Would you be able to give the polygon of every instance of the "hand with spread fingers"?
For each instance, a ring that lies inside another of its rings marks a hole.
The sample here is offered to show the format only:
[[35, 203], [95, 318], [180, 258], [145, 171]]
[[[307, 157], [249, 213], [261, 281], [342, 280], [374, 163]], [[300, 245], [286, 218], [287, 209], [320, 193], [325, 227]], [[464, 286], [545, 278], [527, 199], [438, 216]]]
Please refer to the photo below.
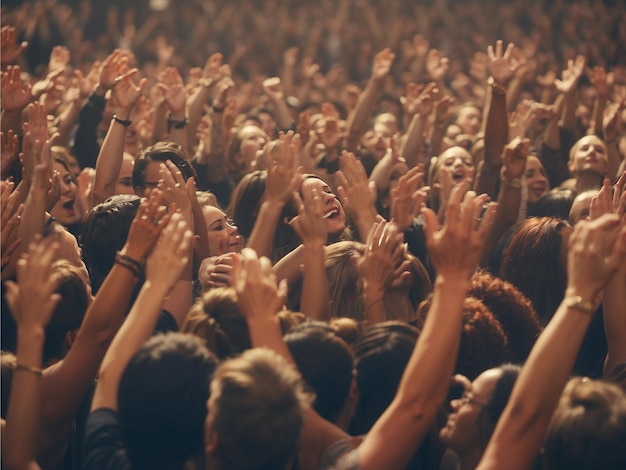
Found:
[[283, 206], [292, 198], [293, 193], [299, 189], [301, 181], [302, 171], [298, 164], [298, 158], [300, 146], [300, 141], [299, 136], [291, 131], [285, 134], [281, 133], [278, 145], [266, 152], [267, 177], [265, 191], [265, 199], [274, 205]]
[[294, 193], [294, 198], [298, 207], [298, 215], [292, 219], [290, 223], [305, 246], [313, 246], [322, 247], [326, 244], [328, 235], [326, 222], [324, 216], [324, 207], [321, 194], [318, 188], [314, 187], [310, 188], [306, 187], [303, 201], [298, 192]]
[[426, 220], [425, 230], [428, 252], [437, 271], [438, 275], [449, 276], [466, 280], [470, 278], [476, 268], [485, 236], [494, 216], [495, 204], [490, 205], [481, 220], [480, 217], [484, 205], [487, 199], [486, 195], [477, 196], [473, 191], [468, 191], [468, 183], [461, 183], [453, 187], [447, 209], [444, 225], [439, 229], [438, 218], [430, 208], [422, 208], [422, 214]]
[[191, 215], [192, 209], [187, 188], [187, 184], [193, 184], [190, 178], [186, 183], [181, 172], [178, 168], [172, 161], [168, 160], [160, 165], [160, 179], [157, 187], [163, 192], [163, 199], [166, 205], [175, 203], [177, 207], [185, 217], [188, 223], [192, 226], [192, 222]]
[[421, 208], [425, 200], [426, 196], [425, 188], [420, 188], [424, 175], [423, 166], [418, 166], [411, 169], [404, 175], [400, 177], [397, 187], [391, 190], [391, 218], [397, 225], [400, 232], [406, 231], [413, 223], [415, 218], [419, 216]]
[[233, 260], [237, 255], [234, 253], [227, 253], [222, 255], [205, 258], [202, 262], [198, 272], [198, 276], [203, 290], [207, 290], [211, 288], [220, 287], [228, 287], [231, 285]]

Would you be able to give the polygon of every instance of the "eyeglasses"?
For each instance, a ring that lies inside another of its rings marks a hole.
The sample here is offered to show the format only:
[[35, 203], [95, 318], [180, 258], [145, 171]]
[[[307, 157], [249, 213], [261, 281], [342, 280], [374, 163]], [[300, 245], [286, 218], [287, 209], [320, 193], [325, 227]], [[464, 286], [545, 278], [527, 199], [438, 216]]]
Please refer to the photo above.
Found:
[[463, 406], [464, 405], [468, 403], [478, 406], [482, 408], [486, 408], [490, 405], [482, 403], [476, 400], [469, 395], [469, 393], [470, 392], [464, 391], [460, 399]]

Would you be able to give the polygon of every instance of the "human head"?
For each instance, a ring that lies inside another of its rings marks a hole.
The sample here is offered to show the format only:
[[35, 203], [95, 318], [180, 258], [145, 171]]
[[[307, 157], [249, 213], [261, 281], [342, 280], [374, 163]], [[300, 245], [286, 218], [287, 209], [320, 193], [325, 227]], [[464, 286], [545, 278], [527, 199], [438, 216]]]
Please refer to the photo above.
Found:
[[227, 211], [232, 217], [235, 224], [238, 228], [241, 235], [246, 238], [250, 237], [260, 206], [265, 190], [265, 185], [267, 177], [267, 172], [257, 170], [246, 174], [239, 182], [232, 193], [230, 205]]
[[233, 222], [223, 211], [216, 207], [209, 205], [204, 205], [202, 208], [206, 226], [209, 245], [209, 256], [217, 256], [231, 252], [239, 252], [242, 247], [242, 237], [239, 235], [237, 227]]
[[90, 211], [83, 225], [83, 229], [80, 238], [83, 258], [88, 269], [94, 293], [96, 293], [113, 266], [117, 251], [121, 250], [127, 239], [131, 224], [139, 208], [140, 198], [135, 195], [116, 195], [97, 205]]
[[376, 161], [379, 161], [385, 154], [389, 146], [392, 135], [387, 125], [379, 122], [374, 124], [370, 130], [366, 131], [361, 140], [361, 145], [375, 156]]
[[445, 426], [440, 432], [440, 440], [455, 452], [461, 459], [472, 452], [482, 454], [507, 403], [520, 371], [520, 367], [512, 364], [506, 364], [501, 366], [484, 371], [472, 383], [467, 379], [463, 380], [464, 389], [463, 397], [454, 400], [450, 403], [452, 411]]
[[396, 394], [397, 388], [413, 350], [419, 334], [416, 328], [406, 323], [393, 321], [381, 323], [367, 327], [353, 346], [356, 357], [357, 379], [359, 398], [355, 414], [350, 425], [350, 435], [356, 435], [366, 434], [392, 401]]
[[544, 465], [547, 470], [567, 469], [576, 470], [601, 468], [607, 470], [626, 469], [626, 393], [616, 385], [605, 382], [591, 380], [584, 378], [574, 378], [569, 381], [562, 394], [547, 431], [544, 443]]
[[541, 321], [545, 325], [555, 312], [563, 297], [566, 285], [566, 267], [568, 240], [572, 230], [568, 222], [550, 217], [534, 218], [525, 219], [514, 227], [512, 235], [503, 253], [500, 275], [503, 279], [512, 283], [531, 301], [536, 312]]
[[216, 371], [211, 383], [205, 431], [205, 447], [208, 459], [218, 460], [220, 468], [232, 470], [286, 469], [296, 453], [306, 410], [312, 402], [312, 396], [305, 391], [303, 381], [294, 366], [270, 350], [257, 348], [245, 352], [237, 358], [224, 361]]
[[528, 190], [528, 203], [535, 203], [550, 190], [546, 172], [540, 160], [535, 155], [529, 155], [527, 158], [525, 172], [525, 178]]
[[464, 148], [457, 146], [453, 146], [440, 154], [437, 158], [435, 163], [430, 165], [429, 174], [429, 182], [430, 186], [440, 181], [439, 175], [441, 168], [446, 168], [449, 172], [455, 185], [463, 181], [468, 179], [472, 182], [474, 175], [474, 165], [471, 154]]
[[182, 468], [187, 459], [201, 454], [203, 446], [203, 432], [210, 381], [218, 362], [202, 344], [200, 340], [192, 336], [178, 333], [154, 336], [144, 344], [129, 362], [120, 379], [118, 394], [118, 408], [121, 430], [132, 468], [150, 469]]
[[[50, 213], [61, 225], [68, 226], [78, 222], [80, 215], [77, 210], [76, 205], [76, 200], [78, 188], [74, 177], [69, 168], [61, 150], [55, 151], [51, 151], [53, 171], [58, 172], [60, 183], [60, 196]], [[62, 147], [52, 147], [56, 149], [65, 149]]]
[[534, 217], [552, 217], [567, 220], [575, 197], [575, 192], [568, 189], [557, 189], [555, 188], [542, 196], [533, 204], [528, 206], [528, 215]]
[[471, 286], [468, 295], [481, 300], [499, 322], [507, 338], [507, 343], [511, 360], [516, 363], [524, 363], [541, 331], [541, 324], [530, 302], [514, 285], [484, 271], [475, 272], [471, 279]]
[[195, 171], [191, 165], [190, 159], [185, 153], [181, 146], [173, 142], [159, 142], [142, 150], [136, 159], [132, 173], [132, 178], [133, 186], [136, 194], [142, 197], [146, 196], [148, 190], [156, 188], [160, 177], [159, 169], [161, 164], [169, 160], [180, 170], [185, 181], [191, 177], [195, 177]]
[[58, 248], [55, 255], [55, 260], [64, 260], [76, 268], [77, 268], [86, 283], [89, 284], [89, 274], [82, 258], [82, 252], [74, 235], [70, 233], [67, 229], [58, 223], [54, 222], [47, 225], [42, 234], [44, 238], [54, 238], [59, 244]]
[[594, 173], [601, 177], [605, 176], [608, 171], [608, 156], [606, 146], [604, 142], [595, 135], [586, 135], [577, 141], [570, 150], [568, 167], [571, 173], [575, 175], [582, 173]]
[[235, 182], [239, 182], [243, 176], [251, 170], [251, 165], [255, 158], [258, 151], [262, 150], [269, 139], [265, 132], [259, 126], [248, 124], [240, 127], [233, 133], [228, 143], [226, 150], [226, 162], [230, 176]]
[[466, 103], [460, 107], [457, 113], [457, 117], [455, 123], [460, 126], [463, 134], [468, 134], [472, 136], [476, 135], [480, 130], [482, 118], [482, 113], [479, 107], [471, 103]]
[[[307, 322], [295, 327], [286, 335], [284, 339], [305, 382], [315, 395], [313, 407], [320, 416], [328, 421], [335, 423], [347, 404], [352, 384], [357, 390], [354, 380], [354, 355], [348, 345], [339, 337], [335, 334], [332, 327], [325, 323], [319, 322]], [[356, 400], [353, 400], [352, 406], [356, 405]]]
[[573, 225], [575, 225], [582, 220], [586, 220], [589, 215], [590, 207], [592, 199], [599, 194], [599, 189], [591, 189], [578, 194], [575, 198], [571, 206], [569, 213], [569, 222]]

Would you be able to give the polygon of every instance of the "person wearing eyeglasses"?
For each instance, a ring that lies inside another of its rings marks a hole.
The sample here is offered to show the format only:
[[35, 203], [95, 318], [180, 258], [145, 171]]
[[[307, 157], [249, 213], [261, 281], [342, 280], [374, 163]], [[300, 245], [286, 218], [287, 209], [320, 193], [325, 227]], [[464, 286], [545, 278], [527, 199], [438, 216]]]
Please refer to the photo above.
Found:
[[449, 466], [444, 464], [441, 468], [463, 470], [475, 469], [479, 462], [501, 414], [505, 407], [520, 370], [519, 366], [511, 364], [506, 364], [497, 368], [489, 369], [478, 376], [473, 382], [461, 375], [456, 375], [453, 380], [464, 389], [461, 397], [450, 402], [451, 412], [445, 425], [441, 430], [439, 436], [443, 444], [456, 455], [458, 461], [451, 456], [443, 460], [455, 462]]

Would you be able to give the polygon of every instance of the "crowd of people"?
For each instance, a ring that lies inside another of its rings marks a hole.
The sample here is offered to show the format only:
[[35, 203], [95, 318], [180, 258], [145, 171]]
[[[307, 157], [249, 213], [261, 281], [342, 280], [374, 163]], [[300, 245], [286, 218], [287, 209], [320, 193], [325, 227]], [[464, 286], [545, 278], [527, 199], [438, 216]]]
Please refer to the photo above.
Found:
[[2, 466], [8, 469], [440, 469], [626, 469], [626, 65], [626, 6], [619, 2], [546, 0], [529, 6], [524, 1], [203, 1], [158, 0], [123, 2], [37, 0], [2, 5], [1, 151], [2, 351]]

